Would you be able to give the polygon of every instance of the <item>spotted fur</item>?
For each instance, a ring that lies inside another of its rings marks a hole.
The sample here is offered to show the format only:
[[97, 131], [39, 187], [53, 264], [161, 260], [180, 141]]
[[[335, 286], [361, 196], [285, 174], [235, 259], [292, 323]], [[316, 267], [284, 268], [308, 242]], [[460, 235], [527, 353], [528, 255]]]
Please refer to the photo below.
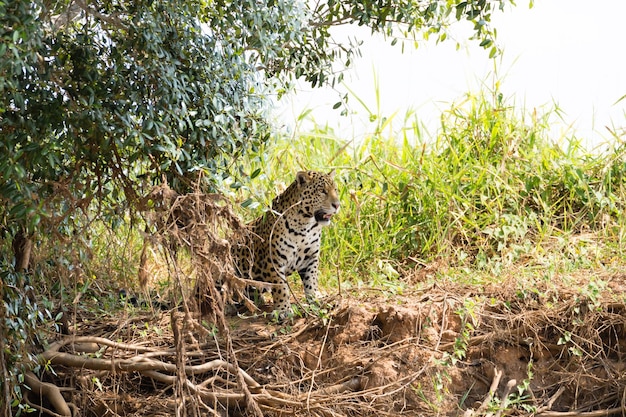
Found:
[[297, 173], [295, 181], [281, 194], [273, 200], [271, 209], [252, 223], [250, 237], [233, 245], [233, 257], [237, 274], [242, 277], [277, 284], [272, 289], [274, 308], [282, 317], [291, 314], [290, 293], [287, 279], [293, 272], [298, 272], [302, 280], [306, 299], [311, 303], [319, 298], [318, 285], [318, 269], [322, 228], [330, 223], [333, 216], [339, 211], [340, 203], [333, 172], [326, 174], [313, 171], [303, 171]]

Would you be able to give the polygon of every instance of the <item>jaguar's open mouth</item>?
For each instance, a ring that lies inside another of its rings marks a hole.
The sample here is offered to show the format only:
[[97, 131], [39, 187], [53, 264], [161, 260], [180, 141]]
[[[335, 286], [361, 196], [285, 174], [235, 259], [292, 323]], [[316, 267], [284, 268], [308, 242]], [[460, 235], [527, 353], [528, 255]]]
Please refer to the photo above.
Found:
[[314, 215], [317, 222], [320, 223], [330, 223], [331, 219], [332, 219], [333, 215], [332, 213], [328, 213], [323, 210], [317, 210]]

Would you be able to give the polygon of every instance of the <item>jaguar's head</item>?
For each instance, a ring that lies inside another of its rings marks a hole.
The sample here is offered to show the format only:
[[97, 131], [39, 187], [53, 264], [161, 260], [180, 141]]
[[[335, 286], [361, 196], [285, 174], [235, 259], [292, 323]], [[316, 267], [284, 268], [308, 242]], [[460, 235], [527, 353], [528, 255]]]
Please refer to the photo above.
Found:
[[315, 171], [302, 171], [297, 173], [295, 182], [300, 190], [301, 202], [299, 210], [306, 217], [314, 217], [318, 224], [324, 226], [329, 225], [333, 216], [339, 212], [340, 207], [340, 203], [338, 191], [334, 178], [334, 171], [327, 173], [323, 173]]

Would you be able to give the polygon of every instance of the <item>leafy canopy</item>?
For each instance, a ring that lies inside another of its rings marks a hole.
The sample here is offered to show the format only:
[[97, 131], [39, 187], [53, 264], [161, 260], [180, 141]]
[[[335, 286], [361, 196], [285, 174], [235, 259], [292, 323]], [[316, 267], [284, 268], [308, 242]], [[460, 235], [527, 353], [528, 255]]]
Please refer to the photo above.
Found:
[[42, 218], [56, 226], [77, 208], [83, 210], [97, 202], [98, 212], [120, 213], [123, 208], [145, 209], [147, 189], [164, 180], [177, 191], [185, 191], [200, 178], [206, 188], [218, 188], [222, 179], [236, 171], [236, 158], [268, 139], [270, 133], [267, 112], [276, 94], [285, 91], [293, 80], [301, 77], [315, 86], [336, 82], [341, 75], [333, 72], [332, 63], [348, 64], [358, 49], [358, 43], [338, 44], [332, 39], [332, 27], [344, 24], [358, 24], [389, 36], [417, 37], [437, 34], [439, 40], [445, 39], [446, 28], [454, 20], [469, 20], [474, 26], [474, 37], [494, 53], [493, 39], [495, 32], [488, 25], [493, 9], [504, 7], [511, 0], [445, 1], [340, 1], [306, 2], [291, 0], [240, 1], [210, 0], [181, 1], [130, 0], [0, 0], [0, 208], [0, 222], [5, 229], [19, 225], [35, 230]]

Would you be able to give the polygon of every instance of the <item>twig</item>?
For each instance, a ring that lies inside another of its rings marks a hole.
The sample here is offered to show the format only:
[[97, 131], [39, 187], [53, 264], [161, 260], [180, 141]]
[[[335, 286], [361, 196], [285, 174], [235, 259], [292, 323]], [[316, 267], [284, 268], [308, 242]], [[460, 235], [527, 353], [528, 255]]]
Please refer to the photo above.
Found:
[[495, 417], [499, 417], [502, 415], [503, 411], [505, 411], [508, 406], [509, 400], [509, 395], [514, 387], [518, 384], [517, 383], [516, 379], [512, 379], [507, 382], [507, 383], [506, 387], [502, 395], [502, 404], [500, 408], [495, 415]]
[[[504, 330], [500, 330], [481, 335], [472, 336], [468, 341], [468, 347], [477, 345], [481, 344], [490, 339], [503, 339], [508, 336], [514, 336], [518, 338], [525, 335], [525, 333], [529, 330], [524, 326]], [[439, 346], [439, 350], [446, 351], [454, 347], [456, 342], [450, 342]]]
[[501, 378], [504, 373], [496, 367], [494, 367], [494, 376], [490, 387], [486, 397], [485, 398], [482, 403], [476, 411], [475, 414], [480, 414], [487, 409], [498, 387]]
[[311, 395], [318, 396], [322, 396], [326, 395], [330, 396], [342, 393], [348, 391], [354, 392], [359, 391], [362, 387], [362, 382], [360, 377], [354, 376], [349, 380], [342, 383], [326, 387], [313, 392], [307, 394], [307, 401]]
[[175, 358], [176, 366], [177, 383], [174, 386], [174, 395], [176, 400], [175, 411], [177, 416], [181, 415], [181, 410], [185, 410], [186, 398], [183, 389], [186, 371], [185, 370], [185, 344], [181, 335], [181, 329], [175, 315], [174, 310], [170, 314], [170, 321], [176, 354]]
[[548, 411], [542, 412], [535, 415], [538, 417], [600, 417], [612, 415], [617, 414], [622, 414], [626, 413], [626, 407], [621, 406], [614, 408], [601, 410], [597, 410], [585, 412], [581, 411], [570, 411], [566, 412]]
[[552, 410], [551, 409], [554, 403], [562, 394], [565, 390], [566, 389], [565, 385], [563, 385], [559, 387], [559, 388], [549, 399], [545, 405], [545, 406], [540, 407], [537, 411], [538, 415], [546, 411]]
[[310, 385], [306, 401], [307, 411], [311, 412], [310, 411], [310, 403], [311, 393], [312, 393], [315, 380], [316, 371], [321, 367], [322, 363], [322, 357], [327, 339], [332, 320], [332, 317], [330, 317], [327, 324], [325, 333], [320, 349], [317, 360], [316, 367], [312, 372]]
[[279, 339], [275, 342], [266, 347], [263, 348], [266, 353], [272, 351], [279, 345], [283, 345], [295, 339], [303, 333], [311, 328], [312, 324], [316, 322], [307, 322], [298, 330], [289, 334], [289, 336], [284, 340]]

